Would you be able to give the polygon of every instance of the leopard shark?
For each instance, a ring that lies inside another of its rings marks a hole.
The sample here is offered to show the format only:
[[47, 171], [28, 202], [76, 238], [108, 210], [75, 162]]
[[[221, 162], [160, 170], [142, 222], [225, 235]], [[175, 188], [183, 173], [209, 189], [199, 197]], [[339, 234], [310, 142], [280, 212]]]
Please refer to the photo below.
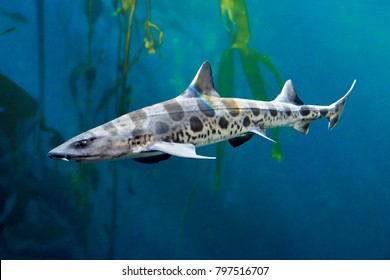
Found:
[[238, 147], [251, 139], [253, 135], [258, 135], [272, 141], [266, 134], [266, 129], [276, 127], [289, 126], [304, 134], [308, 133], [310, 124], [317, 119], [325, 118], [329, 120], [329, 129], [333, 128], [338, 122], [348, 98], [355, 84], [355, 79], [349, 90], [342, 98], [328, 106], [305, 105], [298, 96], [290, 79], [286, 81], [280, 93], [274, 100], [270, 102], [236, 98], [223, 98], [215, 91], [210, 63], [206, 61], [201, 66], [193, 80], [185, 91], [175, 98], [125, 114], [115, 119], [72, 138], [49, 152], [47, 157], [67, 161], [72, 160], [79, 162], [89, 162], [111, 160], [123, 158], [131, 158], [142, 163], [155, 163], [167, 159], [172, 156], [199, 159], [215, 159], [215, 157], [205, 156], [197, 154], [196, 148], [226, 140], [234, 147]]

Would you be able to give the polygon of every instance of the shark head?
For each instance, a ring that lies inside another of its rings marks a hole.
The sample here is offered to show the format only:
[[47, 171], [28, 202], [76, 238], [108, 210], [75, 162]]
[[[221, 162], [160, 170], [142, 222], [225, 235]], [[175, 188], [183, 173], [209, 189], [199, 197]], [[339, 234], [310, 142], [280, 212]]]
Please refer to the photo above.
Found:
[[78, 162], [90, 162], [114, 159], [130, 156], [131, 152], [129, 140], [123, 137], [85, 132], [67, 141], [49, 152], [48, 157], [53, 159], [66, 160], [64, 161], [74, 160]]

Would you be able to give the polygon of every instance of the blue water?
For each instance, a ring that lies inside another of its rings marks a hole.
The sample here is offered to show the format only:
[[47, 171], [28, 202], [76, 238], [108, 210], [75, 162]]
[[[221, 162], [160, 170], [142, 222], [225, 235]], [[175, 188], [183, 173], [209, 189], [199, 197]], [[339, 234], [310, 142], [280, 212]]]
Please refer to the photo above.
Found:
[[[308, 104], [328, 105], [342, 96], [356, 77], [357, 82], [338, 125], [328, 132], [326, 119], [311, 124], [309, 135], [303, 135], [290, 128], [281, 128], [279, 136], [284, 158], [279, 162], [271, 157], [272, 142], [256, 137], [236, 150], [226, 145], [221, 173], [222, 181], [218, 191], [212, 189], [216, 161], [175, 158], [153, 165], [143, 165], [130, 160], [84, 164], [51, 160], [45, 156], [59, 141], [50, 141], [53, 135], [37, 126], [42, 115], [46, 126], [59, 131], [64, 140], [115, 117], [115, 101], [107, 101], [99, 113], [94, 110], [106, 90], [113, 87], [117, 78], [118, 24], [111, 1], [103, 1], [101, 12], [94, 17], [91, 53], [91, 64], [96, 70], [96, 77], [88, 97], [85, 75], [72, 80], [79, 91], [74, 98], [71, 91], [72, 69], [85, 69], [88, 57], [88, 24], [84, 1], [44, 1], [44, 41], [37, 36], [36, 1], [8, 1], [0, 4], [0, 11], [23, 14], [27, 22], [0, 13], [0, 32], [15, 26], [14, 31], [0, 36], [0, 72], [13, 81], [39, 104], [33, 116], [6, 118], [7, 105], [0, 105], [0, 189], [0, 258], [5, 259], [339, 259], [390, 259], [390, 191], [388, 145], [390, 134], [388, 114], [390, 27], [389, 1], [277, 1], [246, 1], [251, 33], [250, 47], [263, 54], [270, 55], [283, 80], [292, 79], [301, 99]], [[223, 51], [230, 46], [230, 38], [222, 21], [218, 1], [159, 1], [151, 0], [151, 20], [164, 31], [163, 42], [152, 56], [144, 50], [128, 74], [127, 83], [131, 87], [129, 111], [172, 98], [181, 93], [191, 81], [201, 63], [207, 60], [212, 64], [215, 80]], [[140, 47], [145, 30], [146, 7], [144, 1], [137, 1], [131, 51], [133, 56]], [[237, 53], [235, 59], [235, 97], [252, 98]], [[272, 75], [263, 67], [263, 76], [268, 82], [268, 98], [275, 98], [279, 89]], [[39, 46], [44, 47], [44, 89], [39, 88], [40, 75]], [[215, 146], [199, 148], [199, 154], [216, 155]], [[15, 138], [8, 135], [15, 125]], [[0, 93], [4, 103], [4, 88], [0, 88]]]

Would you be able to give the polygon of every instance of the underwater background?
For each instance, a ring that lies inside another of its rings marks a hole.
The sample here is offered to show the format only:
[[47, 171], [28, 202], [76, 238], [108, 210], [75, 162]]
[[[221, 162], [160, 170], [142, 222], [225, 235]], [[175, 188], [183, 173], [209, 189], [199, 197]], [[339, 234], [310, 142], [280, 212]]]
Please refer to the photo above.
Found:
[[[34, 1], [1, 1], [0, 9], [0, 259], [390, 259], [390, 192], [388, 140], [390, 136], [388, 110], [390, 47], [390, 1], [294, 1], [216, 0], [212, 1], [122, 0], [38, 0]], [[215, 161], [175, 158], [152, 165], [140, 164], [130, 159], [107, 162], [79, 164], [48, 159], [47, 152], [67, 139], [127, 112], [175, 97], [185, 90], [201, 64], [207, 60], [211, 63], [217, 91], [223, 96], [268, 100], [275, 98], [285, 80], [292, 79], [300, 98], [307, 104], [329, 105], [343, 96], [355, 78], [357, 82], [338, 125], [329, 132], [326, 119], [312, 123], [308, 136], [287, 127], [268, 131], [268, 135], [277, 140], [277, 145], [258, 137], [235, 149], [225, 143], [199, 148], [199, 154], [219, 157]]]

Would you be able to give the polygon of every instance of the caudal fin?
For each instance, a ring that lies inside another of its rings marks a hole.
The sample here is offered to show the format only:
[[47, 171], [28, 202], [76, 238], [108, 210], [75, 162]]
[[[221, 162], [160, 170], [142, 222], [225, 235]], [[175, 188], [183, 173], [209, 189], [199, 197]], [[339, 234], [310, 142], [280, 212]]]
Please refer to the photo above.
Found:
[[334, 103], [329, 106], [331, 109], [332, 113], [328, 116], [329, 124], [328, 128], [331, 129], [337, 124], [340, 117], [344, 109], [344, 107], [349, 96], [356, 82], [356, 79], [355, 79], [352, 84], [350, 88], [346, 94], [340, 99]]

